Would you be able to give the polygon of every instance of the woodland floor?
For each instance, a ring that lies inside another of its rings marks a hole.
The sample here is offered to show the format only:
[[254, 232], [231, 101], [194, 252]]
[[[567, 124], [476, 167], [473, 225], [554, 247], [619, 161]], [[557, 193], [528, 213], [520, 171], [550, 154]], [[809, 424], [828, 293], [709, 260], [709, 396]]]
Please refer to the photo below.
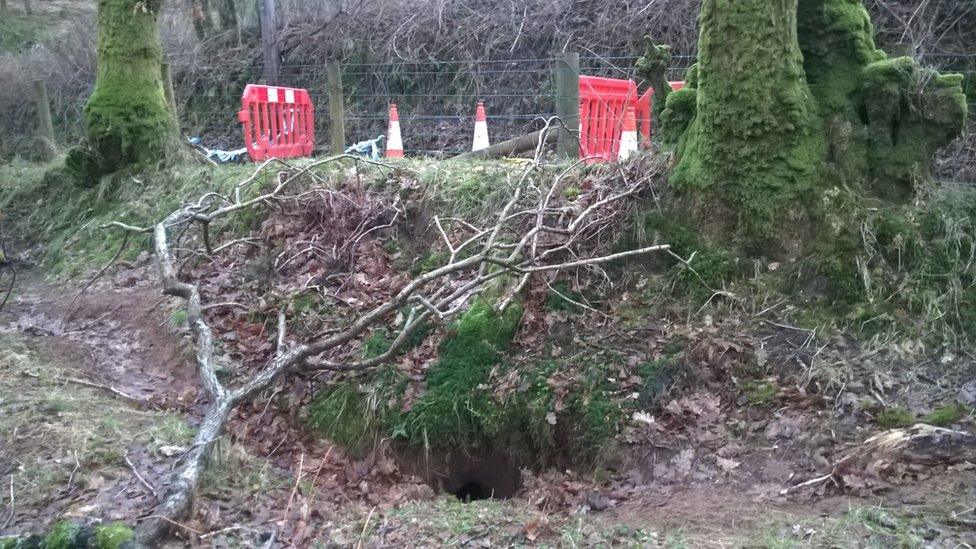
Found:
[[[282, 387], [239, 410], [219, 446], [193, 515], [177, 528], [172, 546], [403, 546], [607, 546], [656, 544], [670, 546], [912, 546], [963, 547], [976, 545], [976, 471], [970, 466], [907, 472], [883, 485], [851, 477], [844, 492], [828, 484], [783, 496], [781, 490], [823, 474], [837, 455], [880, 429], [865, 420], [858, 403], [866, 399], [937, 403], [976, 377], [976, 359], [963, 352], [920, 357], [913, 350], [878, 346], [870, 350], [837, 336], [813, 344], [808, 333], [753, 319], [726, 321], [687, 331], [689, 363], [700, 370], [696, 386], [677, 389], [655, 422], [637, 422], [624, 433], [617, 458], [591, 475], [567, 471], [525, 472], [516, 498], [464, 503], [400, 472], [394, 458], [381, 452], [360, 461], [307, 432], [289, 409], [290, 387]], [[131, 521], [150, 513], [165, 473], [185, 450], [202, 411], [183, 327], [169, 300], [162, 299], [147, 257], [113, 270], [75, 302], [67, 321], [64, 314], [80, 286], [55, 287], [27, 269], [0, 319], [0, 535], [42, 531], [60, 518]], [[749, 403], [720, 372], [749, 348], [780, 369], [768, 378], [778, 388], [766, 401]], [[812, 369], [818, 361], [848, 368], [844, 384], [829, 403], [802, 393], [794, 379], [825, 375]], [[973, 430], [968, 417], [955, 427]]]

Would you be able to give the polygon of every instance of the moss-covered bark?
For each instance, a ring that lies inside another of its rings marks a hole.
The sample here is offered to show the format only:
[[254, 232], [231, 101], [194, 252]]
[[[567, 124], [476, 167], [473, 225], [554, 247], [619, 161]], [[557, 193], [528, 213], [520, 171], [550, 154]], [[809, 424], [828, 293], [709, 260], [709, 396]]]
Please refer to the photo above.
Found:
[[147, 164], [163, 158], [173, 134], [172, 118], [168, 112], [161, 76], [162, 50], [158, 28], [159, 0], [98, 0], [98, 67], [95, 88], [85, 108], [86, 143], [69, 154], [68, 167], [80, 179], [88, 181], [131, 165]]
[[882, 196], [905, 195], [918, 179], [927, 177], [933, 153], [960, 133], [966, 114], [966, 100], [958, 75], [944, 76], [920, 67], [910, 58], [890, 59], [874, 45], [871, 19], [859, 0], [703, 0], [698, 63], [684, 90], [670, 94], [662, 118], [661, 139], [677, 145], [677, 164], [672, 180], [677, 188], [689, 190], [696, 200], [729, 211], [750, 240], [768, 243], [773, 236], [782, 243], [782, 227], [810, 215], [817, 187], [843, 183], [863, 186]]
[[858, 0], [799, 0], [798, 38], [803, 54], [806, 77], [818, 103], [828, 145], [827, 162], [844, 181], [869, 183], [876, 193], [886, 196], [904, 194], [911, 191], [914, 181], [927, 178], [933, 154], [960, 133], [966, 116], [966, 99], [963, 93], [961, 75], [942, 75], [921, 67], [909, 57], [891, 59], [874, 45], [872, 24], [866, 9]]
[[[773, 231], [775, 221], [787, 212], [796, 208], [803, 194], [811, 189], [817, 177], [824, 146], [815, 104], [804, 77], [801, 55], [796, 35], [796, 0], [706, 0], [702, 6], [697, 89], [672, 95], [667, 107], [686, 114], [666, 116], [672, 122], [688, 121], [688, 126], [679, 132], [670, 127], [667, 132], [680, 136], [678, 148], [679, 161], [672, 177], [675, 187], [702, 191], [728, 205], [751, 233], [763, 234]], [[692, 99], [695, 113], [688, 117]]]
[[659, 120], [665, 104], [667, 97], [672, 91], [666, 76], [667, 70], [670, 65], [671, 58], [669, 46], [654, 43], [649, 35], [646, 39], [646, 49], [644, 55], [637, 60], [637, 75], [650, 84], [654, 91], [653, 102], [653, 115], [655, 120]]

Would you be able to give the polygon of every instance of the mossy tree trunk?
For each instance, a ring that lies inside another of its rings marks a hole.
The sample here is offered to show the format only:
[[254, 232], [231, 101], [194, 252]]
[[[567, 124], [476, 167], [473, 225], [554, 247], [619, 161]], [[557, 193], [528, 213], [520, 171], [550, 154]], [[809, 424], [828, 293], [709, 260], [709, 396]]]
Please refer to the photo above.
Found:
[[167, 107], [161, 73], [162, 53], [158, 24], [160, 0], [98, 0], [97, 8], [98, 36], [98, 64], [95, 88], [85, 107], [86, 135], [85, 143], [70, 153], [67, 162], [69, 168], [85, 182], [130, 166], [150, 164], [164, 158], [174, 135], [173, 119]]
[[773, 230], [773, 220], [784, 212], [793, 209], [800, 195], [811, 187], [817, 174], [816, 166], [822, 156], [823, 144], [815, 104], [804, 78], [801, 54], [796, 33], [797, 0], [704, 0], [701, 17], [696, 115], [682, 138], [680, 160], [674, 173], [675, 186], [709, 191], [734, 210], [750, 232], [761, 233]]
[[875, 47], [869, 15], [859, 0], [703, 0], [698, 63], [689, 74], [685, 89], [670, 94], [661, 121], [661, 138], [676, 144], [677, 164], [671, 181], [709, 209], [732, 214], [714, 217], [733, 225], [734, 233], [754, 243], [795, 245], [796, 229], [810, 224], [799, 222], [815, 217], [816, 191], [840, 184], [861, 185], [868, 191], [886, 196], [903, 195], [928, 174], [933, 154], [960, 133], [967, 111], [959, 75], [940, 75], [908, 58], [891, 59]]

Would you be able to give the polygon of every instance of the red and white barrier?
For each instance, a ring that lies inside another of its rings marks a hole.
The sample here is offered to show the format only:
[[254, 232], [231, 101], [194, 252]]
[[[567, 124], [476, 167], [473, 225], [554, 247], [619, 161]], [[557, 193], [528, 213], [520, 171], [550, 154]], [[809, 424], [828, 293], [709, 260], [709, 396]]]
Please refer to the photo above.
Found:
[[390, 105], [389, 114], [389, 122], [386, 151], [386, 158], [403, 158], [404, 154], [403, 145], [401, 135], [397, 108], [395, 103]]
[[479, 101], [477, 105], [474, 131], [473, 138], [472, 151], [477, 151], [487, 149], [490, 145], [486, 119], [486, 114], [483, 102]]
[[311, 155], [314, 149], [314, 107], [307, 91], [303, 89], [248, 84], [242, 95], [242, 106], [237, 118], [243, 124], [244, 142], [250, 156], [255, 161], [262, 161], [268, 158], [288, 158]]

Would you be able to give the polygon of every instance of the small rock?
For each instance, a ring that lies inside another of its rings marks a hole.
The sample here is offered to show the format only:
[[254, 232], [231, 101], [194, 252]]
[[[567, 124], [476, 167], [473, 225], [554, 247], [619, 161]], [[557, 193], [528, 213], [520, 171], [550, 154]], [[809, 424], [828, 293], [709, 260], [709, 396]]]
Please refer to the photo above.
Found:
[[611, 501], [606, 497], [594, 490], [591, 490], [586, 492], [586, 502], [590, 509], [597, 512], [605, 510], [610, 507]]
[[956, 398], [959, 403], [968, 406], [976, 406], [976, 379], [975, 379], [968, 382], [962, 386], [957, 394]]

